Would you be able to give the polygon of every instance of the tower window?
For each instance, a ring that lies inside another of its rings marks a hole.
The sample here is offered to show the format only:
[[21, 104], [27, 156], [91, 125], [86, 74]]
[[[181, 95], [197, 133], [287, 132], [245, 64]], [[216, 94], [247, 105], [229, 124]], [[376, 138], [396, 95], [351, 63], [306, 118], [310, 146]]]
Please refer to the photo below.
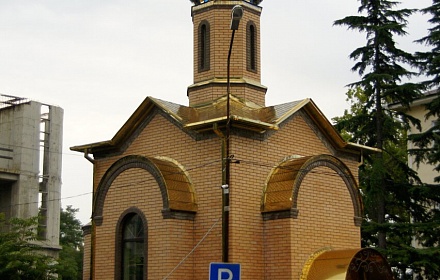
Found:
[[257, 43], [256, 34], [256, 30], [255, 25], [251, 22], [249, 22], [247, 26], [247, 67], [248, 71], [251, 71], [256, 72], [257, 70], [257, 50], [256, 41]]
[[199, 71], [204, 71], [209, 70], [210, 66], [210, 58], [209, 60], [210, 52], [210, 36], [209, 23], [206, 21], [202, 21], [199, 27], [199, 59], [198, 57], [199, 63]]

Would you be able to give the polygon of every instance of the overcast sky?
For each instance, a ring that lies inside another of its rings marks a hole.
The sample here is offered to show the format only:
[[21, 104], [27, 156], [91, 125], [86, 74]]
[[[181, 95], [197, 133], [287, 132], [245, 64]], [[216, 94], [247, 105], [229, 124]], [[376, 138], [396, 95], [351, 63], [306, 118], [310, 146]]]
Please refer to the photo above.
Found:
[[[83, 223], [88, 223], [91, 214], [92, 164], [83, 158], [81, 154], [70, 151], [68, 147], [111, 139], [147, 95], [184, 105], [188, 104], [186, 89], [193, 81], [193, 64], [191, 5], [190, 0], [164, 0], [160, 1], [144, 0], [0, 0], [0, 93], [23, 97], [62, 107], [64, 111], [64, 122], [62, 207], [70, 205], [81, 210], [77, 216]], [[347, 105], [345, 101], [346, 85], [359, 79], [358, 75], [349, 71], [355, 62], [348, 60], [349, 52], [365, 44], [365, 35], [350, 31], [343, 27], [334, 27], [332, 22], [349, 15], [356, 15], [359, 4], [356, 0], [285, 1], [264, 0], [261, 5], [264, 9], [261, 18], [262, 84], [268, 87], [266, 98], [267, 106], [311, 97], [329, 119], [342, 115]], [[418, 15], [410, 17], [409, 36], [398, 40], [401, 48], [407, 51], [412, 51], [422, 48], [411, 41], [426, 35], [428, 17]], [[405, 7], [420, 8], [429, 6], [432, 0], [403, 0]]]

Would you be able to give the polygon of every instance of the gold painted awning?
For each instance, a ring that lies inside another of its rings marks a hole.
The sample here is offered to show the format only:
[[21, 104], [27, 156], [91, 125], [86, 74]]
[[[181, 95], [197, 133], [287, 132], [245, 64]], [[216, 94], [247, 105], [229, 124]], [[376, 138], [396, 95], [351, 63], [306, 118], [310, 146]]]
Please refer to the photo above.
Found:
[[261, 212], [268, 212], [286, 210], [290, 209], [292, 205], [293, 186], [298, 174], [302, 170], [301, 168], [307, 160], [311, 158], [310, 156], [306, 157], [293, 158], [283, 162], [273, 169], [267, 181], [264, 192]]
[[379, 280], [390, 280], [394, 279], [389, 265], [386, 259], [377, 251], [371, 248], [366, 248], [362, 249], [334, 250], [323, 250], [312, 255], [304, 266], [300, 280], [329, 280], [333, 279], [344, 280], [368, 280], [372, 279]]
[[294, 155], [288, 158], [273, 168], [268, 177], [265, 184], [262, 198], [261, 211], [265, 220], [283, 218], [297, 218], [299, 211], [297, 207], [300, 187], [305, 176], [315, 168], [320, 167], [330, 168], [333, 172], [339, 176], [350, 195], [353, 205], [354, 221], [356, 226], [360, 226], [362, 219], [362, 204], [360, 195], [356, 180], [347, 166], [339, 159], [331, 155], [322, 154], [311, 156], [303, 156]]
[[175, 161], [169, 158], [161, 157], [155, 157], [149, 158], [160, 171], [160, 173], [166, 185], [167, 196], [170, 210], [188, 211], [193, 212], [197, 211], [197, 207], [195, 193], [193, 186], [190, 180], [188, 175], [182, 166], [181, 166]]

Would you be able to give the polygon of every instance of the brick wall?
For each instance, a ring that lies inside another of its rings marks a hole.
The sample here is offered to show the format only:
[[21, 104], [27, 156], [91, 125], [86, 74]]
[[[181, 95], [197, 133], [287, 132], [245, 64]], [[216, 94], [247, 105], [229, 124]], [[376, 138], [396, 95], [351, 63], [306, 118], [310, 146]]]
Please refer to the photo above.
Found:
[[[338, 249], [359, 247], [359, 229], [353, 222], [353, 205], [345, 183], [334, 171], [326, 167], [316, 168], [306, 176], [299, 192], [298, 202], [299, 218], [263, 221], [260, 209], [264, 184], [272, 168], [287, 156], [294, 155], [304, 156], [330, 153], [325, 144], [301, 117], [293, 117], [282, 129], [263, 141], [236, 136], [232, 138], [231, 153], [240, 163], [232, 164], [231, 171], [230, 257], [230, 261], [242, 264], [242, 279], [297, 279], [305, 262], [312, 253], [324, 247]], [[213, 226], [212, 231], [188, 259], [167, 279], [207, 279], [209, 270], [209, 262], [221, 262], [221, 177], [221, 140], [217, 138], [196, 141], [158, 114], [139, 135], [122, 155], [100, 160], [95, 165], [95, 184], [99, 181], [111, 164], [125, 155], [164, 156], [175, 159], [187, 169], [196, 190], [198, 210], [194, 221], [169, 219], [164, 219], [161, 212], [163, 207], [161, 193], [153, 176], [145, 170], [137, 168], [129, 169], [120, 174], [113, 182], [106, 197], [102, 225], [96, 228], [95, 279], [112, 279], [114, 272], [116, 226], [122, 212], [131, 207], [138, 207], [145, 215], [148, 222], [148, 279], [164, 279], [194, 247]], [[354, 168], [357, 163], [343, 158], [347, 165]]]
[[[217, 3], [213, 1], [207, 4], [193, 8], [194, 54], [194, 84], [216, 79], [216, 83], [200, 86], [191, 86], [188, 90], [189, 102], [191, 106], [210, 101], [225, 95], [226, 91], [227, 65], [227, 60], [232, 32], [230, 29], [231, 13], [233, 5], [225, 3]], [[230, 70], [231, 84], [235, 84], [231, 90], [231, 93], [264, 106], [265, 98], [266, 88], [260, 85], [261, 80], [260, 55], [260, 17], [261, 9], [248, 5], [243, 5], [244, 11], [243, 17], [240, 22], [239, 29], [235, 32], [234, 41], [230, 62]], [[209, 70], [199, 71], [200, 42], [199, 27], [201, 22], [208, 22], [210, 26], [209, 30], [210, 36], [209, 44], [210, 52], [210, 66]], [[249, 71], [247, 64], [248, 45], [246, 43], [247, 33], [246, 29], [249, 22], [253, 23], [255, 27], [256, 38], [255, 42], [256, 50], [256, 71]], [[251, 87], [250, 83], [256, 85]]]
[[[302, 118], [295, 117], [279, 131], [264, 141], [253, 140], [248, 138], [234, 137], [232, 141], [232, 153], [235, 159], [240, 160], [240, 164], [232, 164], [231, 171], [231, 262], [238, 262], [242, 264], [242, 279], [298, 279], [303, 265], [310, 255], [315, 251], [324, 247], [331, 247], [336, 249], [360, 247], [359, 227], [355, 226], [353, 218], [354, 214], [353, 204], [348, 190], [342, 178], [329, 168], [323, 167], [314, 169], [306, 177], [300, 189], [298, 203], [299, 215], [297, 219], [282, 219], [274, 221], [262, 221], [260, 209], [263, 189], [265, 181], [272, 168], [286, 156], [297, 155], [304, 156], [324, 154], [330, 153], [324, 144]], [[356, 162], [346, 161], [352, 166], [356, 166]], [[267, 278], [262, 278], [265, 272]]]
[[83, 280], [90, 280], [91, 278], [91, 269], [90, 271], [91, 265], [90, 263], [91, 259], [91, 225], [86, 231], [83, 227], [84, 232], [83, 239], [84, 243], [83, 260]]
[[[250, 280], [261, 279], [298, 279], [304, 264], [312, 253], [325, 247], [336, 249], [360, 247], [360, 229], [354, 223], [353, 202], [345, 182], [333, 169], [323, 166], [314, 168], [304, 177], [297, 198], [298, 217], [263, 221], [261, 205], [265, 183], [273, 167], [289, 156], [311, 156], [325, 154], [336, 156], [351, 170], [353, 177], [357, 179], [357, 166], [356, 155], [349, 155], [335, 150], [303, 112], [298, 112], [281, 126], [280, 130], [264, 136], [242, 137], [240, 131], [233, 130], [231, 141], [231, 153], [237, 161], [231, 165], [230, 196], [230, 232], [229, 261], [242, 264], [242, 279]], [[94, 228], [94, 279], [114, 279], [118, 250], [116, 243], [118, 222], [123, 212], [133, 207], [141, 211], [147, 222], [148, 279], [162, 279], [175, 269], [168, 279], [208, 279], [210, 262], [221, 262], [221, 228], [222, 140], [216, 136], [196, 140], [158, 113], [135, 137], [121, 154], [111, 155], [97, 159], [94, 168], [94, 186], [95, 196], [101, 181], [114, 163], [126, 156], [133, 155], [148, 157], [162, 156], [173, 159], [186, 169], [196, 192], [198, 210], [193, 220], [164, 219], [162, 194], [156, 178], [143, 168], [131, 168], [120, 173], [112, 183], [105, 198], [102, 224]], [[193, 9], [194, 35], [194, 84], [187, 89], [191, 106], [207, 102], [226, 95], [226, 64], [231, 32], [229, 28], [231, 5], [226, 5], [227, 1], [212, 1]], [[260, 85], [260, 10], [244, 3], [245, 12], [235, 39], [231, 67], [231, 93], [264, 106], [265, 88]], [[210, 22], [210, 70], [198, 71], [198, 28], [201, 21]], [[257, 71], [248, 71], [246, 59], [246, 27], [249, 20], [255, 24], [257, 39]], [[193, 253], [177, 268], [178, 264], [194, 249]], [[196, 244], [204, 238], [203, 242], [195, 249]], [[86, 247], [85, 259], [90, 252]], [[91, 234], [85, 241], [90, 243]]]
[[[96, 279], [109, 279], [113, 277], [115, 264], [111, 261], [115, 256], [115, 232], [116, 224], [122, 212], [133, 205], [143, 211], [148, 221], [148, 279], [163, 279], [192, 249], [195, 245], [207, 232], [221, 215], [221, 141], [217, 138], [211, 139], [201, 142], [197, 142], [158, 114], [122, 155], [100, 160], [95, 165], [95, 190], [108, 168], [116, 161], [126, 155], [163, 156], [173, 158], [188, 169], [195, 168], [191, 172], [191, 179], [194, 184], [198, 201], [198, 212], [194, 221], [163, 219], [161, 211], [163, 207], [161, 194], [157, 183], [151, 174], [141, 169], [128, 169], [118, 176], [111, 186], [107, 194], [103, 214], [104, 218], [102, 225], [96, 228], [97, 239], [95, 260], [97, 265], [95, 272]], [[194, 253], [169, 279], [197, 279], [196, 274], [207, 276], [210, 261], [221, 261], [221, 223], [218, 223]]]

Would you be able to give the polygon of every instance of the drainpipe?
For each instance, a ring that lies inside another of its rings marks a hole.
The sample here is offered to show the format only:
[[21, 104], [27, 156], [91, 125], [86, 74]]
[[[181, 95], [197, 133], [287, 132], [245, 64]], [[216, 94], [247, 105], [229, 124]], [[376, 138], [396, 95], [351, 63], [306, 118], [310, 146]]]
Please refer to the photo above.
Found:
[[84, 152], [84, 158], [86, 159], [93, 164], [95, 163], [95, 160], [89, 156], [88, 149], [85, 149]]
[[[94, 217], [93, 208], [94, 210], [94, 206], [93, 204], [92, 206], [91, 226], [91, 230], [90, 235], [91, 233], [90, 242], [90, 261], [89, 263], [90, 267], [89, 271], [90, 275], [89, 275], [88, 279], [94, 279], [94, 268], [93, 263], [94, 265], [94, 261], [95, 249], [94, 251], [95, 243], [95, 235], [96, 237], [95, 229], [96, 227]], [[84, 158], [86, 159], [93, 164], [96, 163], [94, 159], [90, 157], [88, 149], [84, 149]], [[95, 192], [96, 191], [92, 190], [92, 203], [94, 204], [95, 200]]]

